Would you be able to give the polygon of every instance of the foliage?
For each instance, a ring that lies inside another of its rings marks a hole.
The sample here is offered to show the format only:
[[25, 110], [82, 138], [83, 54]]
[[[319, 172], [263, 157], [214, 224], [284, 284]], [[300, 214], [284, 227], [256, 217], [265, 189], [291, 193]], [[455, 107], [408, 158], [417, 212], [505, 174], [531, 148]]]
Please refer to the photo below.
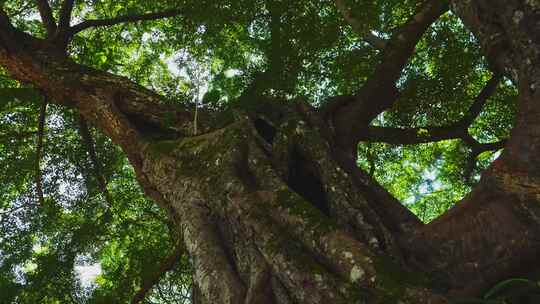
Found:
[[[99, 132], [91, 131], [101, 170], [97, 171], [79, 131], [79, 118], [69, 110], [50, 105], [47, 114], [44, 154], [42, 160], [45, 206], [38, 206], [35, 193], [36, 135], [41, 97], [38, 93], [4, 75], [0, 75], [0, 190], [0, 303], [128, 303], [144, 280], [157, 270], [175, 246], [176, 233], [163, 210], [146, 198], [134, 180], [134, 174], [123, 153]], [[80, 32], [69, 46], [70, 55], [77, 62], [125, 76], [165, 96], [172, 103], [191, 103], [218, 110], [224, 110], [264, 73], [270, 77], [256, 83], [262, 93], [289, 98], [304, 96], [316, 106], [324, 105], [329, 96], [351, 94], [365, 81], [382, 54], [369, 45], [345, 23], [330, 0], [275, 1], [271, 0], [76, 1], [75, 20], [99, 19], [176, 8], [184, 12], [178, 17], [153, 21], [123, 24]], [[447, 13], [427, 31], [398, 83], [402, 95], [394, 107], [377, 118], [372, 125], [396, 127], [443, 126], [459, 120], [490, 76], [476, 41], [453, 14]], [[464, 169], [472, 152], [461, 140], [449, 140], [409, 146], [399, 146], [370, 142], [360, 143], [358, 147], [359, 165], [374, 176], [377, 180], [425, 221], [430, 221], [450, 207], [471, 189]], [[494, 142], [508, 137], [514, 115], [515, 87], [504, 80], [469, 130], [479, 142]], [[416, 1], [359, 1], [347, 1], [365, 25], [365, 30], [386, 38], [413, 13]], [[184, 256], [174, 269], [167, 274], [146, 298], [147, 303], [186, 302], [190, 284], [189, 260]], [[2, 3], [18, 27], [39, 37], [45, 33], [33, 1], [9, 0]], [[77, 270], [84, 265], [100, 265], [101, 271], [94, 283], [83, 282]], [[497, 155], [495, 151], [479, 154], [473, 174], [476, 179]], [[51, 1], [55, 15], [62, 1]], [[99, 185], [100, 174], [107, 183], [105, 190]]]

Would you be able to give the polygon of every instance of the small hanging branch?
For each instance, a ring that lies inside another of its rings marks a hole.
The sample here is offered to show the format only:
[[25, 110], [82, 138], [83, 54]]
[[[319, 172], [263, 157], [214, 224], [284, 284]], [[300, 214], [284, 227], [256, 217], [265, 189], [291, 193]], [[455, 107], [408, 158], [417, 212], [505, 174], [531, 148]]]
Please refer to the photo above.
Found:
[[195, 137], [198, 133], [198, 126], [197, 128], [198, 122], [198, 103], [196, 100], [195, 105], [194, 117], [193, 124], [193, 134]]
[[376, 156], [374, 152], [373, 144], [372, 143], [368, 143], [367, 159], [369, 164], [369, 175], [372, 177], [374, 177], [374, 175], [376, 167], [375, 160]]
[[102, 172], [102, 168], [99, 162], [95, 148], [95, 144], [93, 139], [88, 125], [86, 120], [81, 116], [79, 116], [79, 132], [82, 138], [84, 144], [88, 153], [90, 160], [92, 163], [94, 174], [99, 186], [100, 190], [104, 196], [109, 208], [112, 206], [113, 200], [111, 193], [107, 190], [107, 180]]
[[38, 201], [41, 206], [45, 205], [42, 180], [43, 178], [41, 168], [41, 160], [43, 152], [43, 146], [45, 125], [46, 113], [47, 106], [48, 102], [48, 99], [45, 95], [40, 108], [40, 112], [38, 124], [38, 136], [36, 146], [36, 161], [35, 168], [36, 172], [35, 176], [36, 192]]

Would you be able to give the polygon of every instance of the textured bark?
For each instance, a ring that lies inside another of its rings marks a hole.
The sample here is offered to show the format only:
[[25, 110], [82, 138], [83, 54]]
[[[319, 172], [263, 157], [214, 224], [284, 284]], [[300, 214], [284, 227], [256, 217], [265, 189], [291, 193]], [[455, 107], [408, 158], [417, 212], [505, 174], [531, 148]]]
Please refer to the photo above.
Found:
[[448, 10], [448, 2], [443, 0], [428, 0], [421, 3], [416, 12], [407, 22], [395, 30], [382, 53], [382, 60], [363, 86], [359, 89], [355, 96], [331, 105], [325, 112], [336, 132], [337, 143], [345, 149], [355, 151], [357, 143], [362, 137], [365, 130], [374, 118], [393, 104], [399, 96], [399, 92], [396, 87], [396, 83], [401, 75], [402, 71], [415, 49], [417, 43], [432, 23]]
[[538, 269], [537, 258], [540, 253], [538, 238], [540, 227], [540, 96], [539, 90], [540, 72], [539, 58], [540, 50], [540, 4], [536, 1], [483, 1], [455, 1], [451, 2], [454, 10], [477, 36], [494, 69], [504, 72], [519, 86], [518, 114], [516, 124], [503, 154], [482, 177], [481, 182], [465, 200], [440, 218], [420, 230], [412, 243], [415, 258], [426, 267], [438, 273], [451, 294], [472, 295], [505, 278], [520, 275]]
[[[387, 192], [357, 167], [350, 151], [353, 128], [366, 127], [372, 117], [388, 105], [386, 98], [381, 104], [361, 106], [380, 92], [383, 82], [390, 100], [394, 95], [394, 82], [424, 29], [446, 9], [445, 3], [427, 0], [421, 9], [424, 13], [406, 26], [411, 31], [396, 33], [413, 37], [400, 49], [384, 49], [388, 56], [397, 60], [380, 66], [376, 75], [360, 92], [352, 111], [332, 108], [322, 115], [301, 100], [286, 103], [260, 98], [252, 102], [261, 106], [248, 112], [238, 109], [239, 114], [227, 124], [215, 125], [207, 112], [199, 113], [197, 136], [193, 136], [193, 114], [186, 107], [165, 105], [159, 96], [123, 78], [75, 64], [46, 40], [38, 40], [14, 29], [5, 15], [0, 15], [0, 63], [14, 78], [43, 90], [55, 102], [74, 109], [122, 148], [128, 157], [145, 192], [170, 213], [171, 218], [179, 228], [193, 263], [195, 287], [193, 296], [195, 303], [448, 303], [443, 295], [478, 295], [484, 288], [510, 275], [523, 273], [519, 266], [523, 260], [533, 262], [540, 249], [535, 237], [540, 231], [540, 155], [539, 54], [537, 2], [506, 1], [496, 4], [485, 1], [454, 1], [454, 9], [477, 34], [495, 67], [512, 75], [520, 88], [520, 109], [517, 124], [503, 156], [483, 177], [479, 186], [459, 205], [429, 225], [424, 225]], [[337, 118], [335, 128], [345, 134], [334, 134], [326, 123], [328, 116]], [[356, 119], [359, 112], [366, 118], [351, 126], [346, 123]], [[501, 38], [492, 44], [494, 32]], [[434, 277], [438, 288], [432, 288]], [[417, 274], [422, 269], [427, 277]]]
[[[205, 119], [199, 121], [203, 135], [189, 137], [191, 116], [185, 110], [161, 106], [158, 96], [120, 77], [82, 67], [47, 50], [48, 45], [16, 32], [5, 31], [4, 35], [21, 42], [11, 50], [0, 53], [0, 63], [8, 69], [13, 77], [39, 87], [57, 102], [75, 109], [86, 119], [107, 135], [126, 152], [146, 193], [167, 209], [180, 227], [195, 270], [194, 278], [203, 303], [333, 303], [378, 302], [388, 298], [400, 298], [404, 301], [416, 294], [426, 294], [425, 299], [413, 299], [411, 303], [425, 302], [431, 295], [422, 287], [404, 286], [388, 288], [386, 278], [378, 273], [378, 255], [385, 254], [399, 262], [400, 254], [393, 236], [370, 206], [351, 177], [335, 160], [329, 144], [320, 134], [316, 120], [303, 119], [296, 108], [277, 107], [271, 102], [266, 103], [280, 119], [265, 118], [266, 109], [240, 118], [217, 130]], [[160, 125], [159, 120], [167, 112], [176, 114], [172, 127]], [[324, 199], [314, 200], [312, 186]]]

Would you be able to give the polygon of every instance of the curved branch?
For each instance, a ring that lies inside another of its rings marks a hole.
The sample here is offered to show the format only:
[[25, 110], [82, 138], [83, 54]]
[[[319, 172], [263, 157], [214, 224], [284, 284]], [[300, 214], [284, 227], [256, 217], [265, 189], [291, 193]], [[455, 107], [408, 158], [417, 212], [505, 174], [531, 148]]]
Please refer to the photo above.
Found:
[[330, 107], [332, 113], [324, 113], [334, 124], [338, 138], [339, 144], [352, 150], [359, 138], [358, 131], [365, 127], [380, 113], [392, 105], [398, 97], [399, 93], [396, 87], [396, 82], [401, 75], [402, 70], [412, 55], [416, 45], [430, 25], [449, 9], [447, 1], [435, 0], [429, 0], [422, 4], [414, 15], [403, 25], [396, 29], [383, 52], [381, 62], [376, 68], [374, 72], [364, 85], [352, 99], [340, 99], [341, 103]]
[[473, 122], [479, 115], [481, 112], [483, 107], [489, 98], [495, 91], [502, 78], [502, 74], [496, 72], [490, 79], [481, 91], [477, 96], [468, 111], [458, 124], [465, 126], [470, 126]]
[[428, 127], [402, 128], [371, 126], [367, 127], [365, 132], [359, 134], [358, 139], [363, 141], [378, 142], [383, 142], [391, 144], [395, 144], [406, 145], [433, 142], [452, 139], [461, 139], [473, 148], [481, 146], [468, 132], [468, 129], [481, 112], [483, 107], [489, 98], [495, 91], [503, 75], [495, 73], [476, 97], [464, 117], [452, 125], [440, 127]]
[[110, 26], [118, 24], [142, 21], [158, 20], [160, 19], [174, 17], [179, 15], [182, 13], [180, 10], [174, 9], [160, 12], [144, 14], [136, 15], [123, 16], [119, 16], [114, 18], [107, 19], [91, 20], [84, 21], [72, 27], [71, 26], [70, 35], [72, 36], [79, 32], [80, 32], [89, 28]]
[[423, 225], [419, 218], [406, 207], [382, 186], [377, 181], [374, 177], [366, 173], [357, 166], [355, 158], [351, 157], [347, 154], [343, 153], [337, 153], [336, 156], [342, 166], [351, 176], [356, 185], [362, 189], [362, 192], [371, 208], [379, 215], [385, 226], [393, 232], [398, 233], [408, 233]]
[[389, 127], [369, 126], [364, 134], [359, 139], [363, 141], [376, 142], [382, 142], [391, 144], [408, 145], [433, 142], [451, 139], [457, 139], [465, 136], [466, 132], [461, 126], [457, 125], [445, 127], [432, 127], [424, 128], [420, 127], [414, 128], [399, 128]]
[[55, 19], [53, 15], [52, 10], [47, 0], [36, 0], [36, 1], [41, 19], [46, 29], [48, 36], [51, 37], [56, 33], [57, 27]]
[[476, 167], [477, 163], [477, 157], [482, 153], [488, 151], [496, 151], [504, 148], [507, 140], [501, 140], [501, 141], [490, 143], [485, 143], [481, 144], [479, 143], [472, 147], [472, 152], [467, 161], [467, 164], [464, 171], [464, 178], [467, 183], [472, 184], [472, 175]]

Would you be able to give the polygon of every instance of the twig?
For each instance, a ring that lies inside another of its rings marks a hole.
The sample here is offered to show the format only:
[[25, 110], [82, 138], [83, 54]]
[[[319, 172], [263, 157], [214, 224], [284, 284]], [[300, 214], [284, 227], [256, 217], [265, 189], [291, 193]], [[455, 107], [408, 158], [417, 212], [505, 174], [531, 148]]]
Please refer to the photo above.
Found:
[[44, 132], [45, 126], [46, 112], [48, 101], [47, 97], [44, 97], [43, 101], [41, 105], [38, 126], [38, 134], [36, 152], [36, 161], [35, 168], [36, 172], [35, 177], [36, 190], [38, 198], [39, 204], [44, 207], [45, 204], [42, 181], [41, 161], [43, 150], [43, 146]]

